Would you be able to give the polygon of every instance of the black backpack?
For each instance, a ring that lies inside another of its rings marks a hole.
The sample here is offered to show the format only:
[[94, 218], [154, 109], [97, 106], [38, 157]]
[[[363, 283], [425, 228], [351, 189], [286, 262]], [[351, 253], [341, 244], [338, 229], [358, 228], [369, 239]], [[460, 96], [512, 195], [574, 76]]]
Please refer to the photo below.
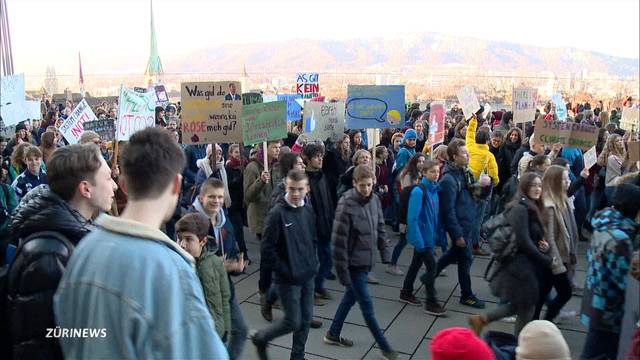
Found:
[[12, 344], [9, 330], [8, 295], [8, 279], [12, 264], [16, 261], [13, 261], [19, 256], [26, 243], [32, 240], [45, 238], [63, 243], [67, 248], [71, 255], [75, 247], [63, 234], [53, 231], [40, 231], [32, 234], [22, 240], [10, 262], [0, 267], [0, 358], [13, 359], [12, 350]]
[[399, 207], [397, 213], [396, 212], [398, 223], [400, 224], [407, 225], [407, 220], [409, 200], [411, 193], [416, 186], [418, 186], [422, 189], [423, 195], [422, 203], [425, 204], [427, 197], [427, 190], [425, 184], [419, 183], [421, 184], [415, 184], [407, 187], [402, 190], [400, 194]]

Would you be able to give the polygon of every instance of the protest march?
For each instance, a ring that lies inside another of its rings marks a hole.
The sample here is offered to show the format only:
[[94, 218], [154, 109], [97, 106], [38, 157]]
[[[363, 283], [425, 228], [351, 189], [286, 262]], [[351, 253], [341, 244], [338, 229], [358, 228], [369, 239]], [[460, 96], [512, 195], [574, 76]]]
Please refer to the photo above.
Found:
[[152, 47], [147, 84], [130, 85], [124, 79], [108, 100], [87, 95], [80, 64], [81, 97], [60, 98], [43, 90], [34, 101], [23, 75], [2, 71], [0, 162], [0, 351], [2, 359], [371, 359], [640, 359], [640, 103], [637, 92], [604, 99], [595, 94], [571, 95], [519, 82], [497, 103], [468, 80], [447, 96], [417, 100], [408, 83], [341, 83], [338, 97], [323, 80], [331, 73], [295, 68], [287, 82], [288, 92], [246, 86], [245, 76], [200, 76], [173, 89], [159, 77], [163, 67], [154, 62], [155, 33], [152, 14]]

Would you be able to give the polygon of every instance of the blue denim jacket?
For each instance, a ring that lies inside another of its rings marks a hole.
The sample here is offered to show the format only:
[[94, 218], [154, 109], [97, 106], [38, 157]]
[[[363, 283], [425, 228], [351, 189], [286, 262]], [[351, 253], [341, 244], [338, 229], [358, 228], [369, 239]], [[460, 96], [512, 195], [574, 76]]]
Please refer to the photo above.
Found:
[[[62, 329], [63, 336], [59, 339], [66, 359], [92, 358], [111, 359], [121, 358], [192, 359], [228, 359], [228, 354], [215, 330], [214, 323], [205, 303], [202, 288], [195, 272], [193, 258], [157, 229], [132, 221], [103, 215], [96, 220], [98, 228], [83, 239], [72, 255], [54, 298], [54, 309], [57, 323]], [[64, 337], [64, 329], [105, 329], [104, 337]]]

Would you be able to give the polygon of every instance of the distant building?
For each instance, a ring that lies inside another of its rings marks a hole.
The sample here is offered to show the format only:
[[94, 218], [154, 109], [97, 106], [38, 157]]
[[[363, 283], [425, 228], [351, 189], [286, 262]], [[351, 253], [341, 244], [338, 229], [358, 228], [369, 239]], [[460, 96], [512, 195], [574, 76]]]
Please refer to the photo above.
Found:
[[150, 51], [150, 55], [145, 72], [145, 84], [150, 85], [164, 82], [164, 74], [163, 69], [160, 58], [158, 54], [154, 23], [153, 6], [151, 0], [151, 14]]

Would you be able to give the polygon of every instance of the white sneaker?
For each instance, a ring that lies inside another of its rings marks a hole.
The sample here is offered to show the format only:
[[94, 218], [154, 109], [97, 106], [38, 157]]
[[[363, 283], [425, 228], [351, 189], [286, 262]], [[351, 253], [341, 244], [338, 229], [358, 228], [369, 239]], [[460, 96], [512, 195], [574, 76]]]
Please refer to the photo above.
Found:
[[446, 269], [442, 269], [439, 275], [439, 277], [447, 277], [447, 271]]
[[378, 279], [372, 274], [370, 273], [368, 276], [367, 282], [370, 284], [378, 284], [380, 283]]
[[506, 317], [501, 319], [502, 322], [511, 323], [515, 323], [516, 319], [515, 316], [509, 316], [511, 317]]
[[389, 265], [386, 269], [385, 271], [390, 274], [397, 276], [405, 275], [404, 274], [404, 273], [397, 265], [393, 266], [394, 265]]

